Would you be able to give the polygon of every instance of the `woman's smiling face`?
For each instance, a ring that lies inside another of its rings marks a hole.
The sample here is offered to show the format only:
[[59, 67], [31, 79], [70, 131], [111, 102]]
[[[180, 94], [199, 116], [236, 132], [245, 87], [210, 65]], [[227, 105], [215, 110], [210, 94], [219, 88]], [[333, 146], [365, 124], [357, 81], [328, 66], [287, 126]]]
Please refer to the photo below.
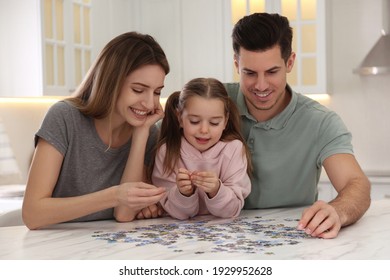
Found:
[[165, 73], [162, 67], [158, 65], [146, 65], [134, 71], [127, 76], [124, 82], [116, 104], [116, 114], [118, 115], [128, 123], [133, 126], [140, 126], [145, 122], [147, 115], [155, 110], [159, 105], [159, 100], [162, 89], [164, 85]]

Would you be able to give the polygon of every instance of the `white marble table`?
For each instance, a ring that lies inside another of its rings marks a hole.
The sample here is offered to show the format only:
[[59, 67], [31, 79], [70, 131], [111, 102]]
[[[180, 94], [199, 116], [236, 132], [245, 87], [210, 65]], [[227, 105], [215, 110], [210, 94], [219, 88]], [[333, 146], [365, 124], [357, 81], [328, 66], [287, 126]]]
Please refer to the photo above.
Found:
[[111, 221], [60, 224], [44, 229], [32, 231], [23, 226], [7, 227], [0, 228], [0, 259], [7, 260], [53, 259], [60, 260], [136, 259], [141, 260], [164, 259], [168, 260], [191, 259], [205, 260], [210, 259], [228, 260], [241, 259], [288, 260], [292, 259], [301, 260], [311, 259], [320, 260], [342, 259], [347, 260], [390, 260], [390, 254], [390, 200], [373, 201], [371, 207], [362, 219], [355, 224], [343, 229], [337, 238], [328, 240], [308, 237], [295, 231], [296, 221], [300, 216], [302, 208], [288, 209], [274, 209], [250, 211], [243, 211], [238, 221], [215, 219], [209, 216], [199, 217], [190, 221], [181, 222], [168, 218], [138, 221], [122, 224]]

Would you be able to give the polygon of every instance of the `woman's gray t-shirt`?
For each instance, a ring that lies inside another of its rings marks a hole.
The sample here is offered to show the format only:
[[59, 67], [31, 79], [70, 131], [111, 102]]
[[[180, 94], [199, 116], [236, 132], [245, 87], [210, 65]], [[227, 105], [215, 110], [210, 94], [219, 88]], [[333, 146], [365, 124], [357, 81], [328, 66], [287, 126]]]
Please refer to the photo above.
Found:
[[[59, 101], [52, 106], [47, 113], [40, 128], [35, 136], [35, 146], [38, 142], [38, 138], [42, 138], [55, 147], [64, 157], [63, 162], [58, 179], [53, 192], [53, 197], [69, 197], [78, 196], [99, 191], [112, 186], [119, 184], [127, 161], [131, 145], [131, 141], [118, 148], [109, 148], [101, 140], [95, 128], [93, 118], [86, 116], [70, 103], [66, 101]], [[113, 209], [111, 208], [76, 219], [72, 221], [87, 221], [109, 219], [113, 219]], [[151, 162], [151, 153], [156, 143], [157, 131], [157, 127], [153, 125], [147, 145], [145, 159], [145, 164]]]

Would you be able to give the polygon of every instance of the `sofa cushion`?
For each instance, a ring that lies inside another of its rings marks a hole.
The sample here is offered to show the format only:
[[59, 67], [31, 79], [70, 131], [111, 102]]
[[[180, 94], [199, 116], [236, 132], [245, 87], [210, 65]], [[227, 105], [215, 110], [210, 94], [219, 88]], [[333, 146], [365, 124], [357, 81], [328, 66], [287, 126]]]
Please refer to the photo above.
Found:
[[20, 184], [22, 180], [22, 176], [15, 157], [10, 144], [9, 138], [6, 132], [5, 127], [1, 119], [0, 120], [0, 185]]

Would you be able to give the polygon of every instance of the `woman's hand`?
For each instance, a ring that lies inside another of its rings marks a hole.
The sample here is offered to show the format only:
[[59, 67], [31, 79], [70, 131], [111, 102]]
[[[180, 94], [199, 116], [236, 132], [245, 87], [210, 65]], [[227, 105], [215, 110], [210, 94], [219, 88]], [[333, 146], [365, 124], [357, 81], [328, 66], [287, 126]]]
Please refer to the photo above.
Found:
[[145, 183], [141, 182], [126, 182], [128, 183], [123, 183], [119, 186], [117, 195], [119, 203], [126, 206], [130, 209], [137, 213], [143, 209], [150, 206], [158, 203], [162, 198], [165, 194], [165, 188], [159, 187]]
[[158, 121], [164, 117], [164, 112], [162, 107], [160, 103], [158, 103], [158, 106], [146, 116], [145, 122], [140, 126], [134, 127], [134, 131], [141, 130], [139, 131], [145, 130], [149, 131], [150, 127], [151, 127]]
[[161, 104], [159, 103], [158, 107], [152, 112], [148, 114], [143, 124], [139, 126], [133, 127], [133, 139], [144, 139], [148, 137], [149, 135], [149, 131], [150, 129], [156, 122], [164, 117], [164, 113]]
[[164, 112], [161, 104], [158, 101], [158, 104], [154, 111], [155, 112], [150, 113], [147, 117], [146, 125], [150, 126], [149, 127], [156, 123], [156, 122], [164, 117]]

